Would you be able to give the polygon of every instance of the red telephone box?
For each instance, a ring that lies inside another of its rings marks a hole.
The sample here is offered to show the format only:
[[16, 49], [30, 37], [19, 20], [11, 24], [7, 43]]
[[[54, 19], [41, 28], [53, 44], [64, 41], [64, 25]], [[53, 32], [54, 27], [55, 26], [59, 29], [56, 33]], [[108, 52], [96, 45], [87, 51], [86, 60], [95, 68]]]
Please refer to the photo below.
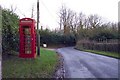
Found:
[[20, 44], [19, 48], [20, 46], [19, 57], [24, 58], [35, 58], [36, 56], [36, 35], [35, 24], [35, 20], [30, 18], [23, 18], [19, 20], [19, 26], [20, 40]]

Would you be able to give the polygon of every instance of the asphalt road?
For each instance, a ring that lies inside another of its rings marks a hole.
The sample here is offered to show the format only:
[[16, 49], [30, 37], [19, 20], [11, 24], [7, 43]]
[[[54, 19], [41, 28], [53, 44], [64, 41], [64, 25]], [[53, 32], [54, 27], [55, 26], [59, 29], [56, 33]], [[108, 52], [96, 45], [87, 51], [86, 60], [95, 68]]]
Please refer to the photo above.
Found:
[[0, 80], [2, 79], [2, 75], [1, 68], [1, 59], [0, 61]]
[[57, 51], [60, 55], [61, 53], [64, 59], [65, 75], [66, 78], [118, 78], [118, 59], [116, 59], [109, 57], [104, 56], [95, 54], [89, 52], [85, 52], [77, 50], [76, 50], [72, 47], [68, 47], [64, 48], [61, 48], [57, 49]]

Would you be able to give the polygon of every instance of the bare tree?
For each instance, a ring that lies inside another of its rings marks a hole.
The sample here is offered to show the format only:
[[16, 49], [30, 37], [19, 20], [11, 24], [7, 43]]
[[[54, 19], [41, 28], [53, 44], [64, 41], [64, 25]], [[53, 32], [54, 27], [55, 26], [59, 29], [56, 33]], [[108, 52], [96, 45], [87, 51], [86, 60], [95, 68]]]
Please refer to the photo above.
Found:
[[34, 16], [34, 5], [32, 5], [32, 7], [31, 11], [32, 9], [31, 14], [31, 18], [35, 17]]
[[14, 8], [12, 4], [10, 10], [11, 12], [15, 12], [17, 8], [17, 7]]
[[65, 29], [66, 25], [66, 12], [67, 12], [65, 7], [63, 5], [60, 10], [60, 17], [59, 15], [60, 19], [60, 24], [59, 22], [60, 26], [60, 28], [61, 30], [63, 26]]
[[96, 15], [91, 15], [88, 17], [89, 25], [91, 28], [95, 28], [101, 25], [102, 24], [101, 19], [101, 18]]
[[88, 25], [86, 25], [87, 23], [86, 19], [87, 20], [85, 15], [81, 12], [78, 17], [78, 25], [77, 30], [79, 33], [79, 30], [84, 28]]
[[71, 30], [72, 25], [74, 16], [75, 14], [72, 10], [68, 9], [64, 6], [62, 6], [62, 8], [60, 10], [60, 17], [59, 15], [60, 19], [60, 24], [59, 22], [60, 26], [60, 30], [63, 26], [64, 32], [64, 34], [69, 34]]
[[73, 19], [71, 29], [73, 33], [76, 33], [77, 31], [77, 29], [79, 21], [77, 14], [75, 12]]

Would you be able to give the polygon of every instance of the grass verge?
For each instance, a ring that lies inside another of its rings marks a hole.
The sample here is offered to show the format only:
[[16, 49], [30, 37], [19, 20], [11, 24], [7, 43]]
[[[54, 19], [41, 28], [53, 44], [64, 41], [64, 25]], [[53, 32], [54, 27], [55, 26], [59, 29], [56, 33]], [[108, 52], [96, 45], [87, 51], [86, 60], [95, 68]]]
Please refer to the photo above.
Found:
[[58, 57], [56, 53], [56, 52], [48, 50], [41, 48], [41, 53], [40, 57], [38, 57], [35, 59], [22, 59], [17, 56], [12, 56], [14, 57], [4, 60], [3, 59], [2, 68], [2, 74], [3, 78], [52, 78], [58, 62]]
[[[77, 50], [79, 50], [87, 52], [89, 52], [101, 55], [107, 56], [115, 58], [120, 59], [120, 55], [118, 53], [110, 52], [101, 51], [95, 50], [91, 50], [81, 49], [83, 50], [79, 49]], [[76, 47], [75, 49], [77, 49]]]

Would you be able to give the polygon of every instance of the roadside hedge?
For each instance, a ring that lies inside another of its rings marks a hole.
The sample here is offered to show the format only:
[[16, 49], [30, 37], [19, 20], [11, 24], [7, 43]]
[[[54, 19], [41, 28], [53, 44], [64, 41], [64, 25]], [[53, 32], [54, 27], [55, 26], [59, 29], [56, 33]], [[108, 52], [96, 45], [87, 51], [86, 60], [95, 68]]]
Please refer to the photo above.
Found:
[[63, 35], [54, 34], [46, 35], [41, 35], [40, 33], [40, 39], [41, 45], [45, 43], [49, 45], [60, 45], [71, 46], [75, 45], [75, 40], [74, 36], [68, 35], [69, 36]]
[[76, 41], [75, 42], [75, 37], [72, 35], [71, 34], [67, 35], [63, 35], [50, 31], [47, 29], [45, 30], [40, 31], [40, 39], [41, 45], [45, 43], [49, 45], [60, 45], [71, 46], [75, 45]]
[[13, 50], [14, 51], [19, 51], [19, 43], [18, 45], [19, 41], [19, 34], [18, 30], [19, 26], [18, 24], [19, 18], [17, 14], [8, 9], [3, 9], [2, 7], [2, 52], [5, 53], [7, 52], [8, 53]]
[[81, 49], [82, 51], [82, 49], [95, 50], [103, 51], [114, 52], [118, 53], [119, 48], [119, 44], [117, 43], [106, 43], [108, 42], [104, 43], [106, 42], [102, 43], [103, 42], [99, 43], [101, 42], [87, 41], [78, 41], [76, 47], [77, 49]]

